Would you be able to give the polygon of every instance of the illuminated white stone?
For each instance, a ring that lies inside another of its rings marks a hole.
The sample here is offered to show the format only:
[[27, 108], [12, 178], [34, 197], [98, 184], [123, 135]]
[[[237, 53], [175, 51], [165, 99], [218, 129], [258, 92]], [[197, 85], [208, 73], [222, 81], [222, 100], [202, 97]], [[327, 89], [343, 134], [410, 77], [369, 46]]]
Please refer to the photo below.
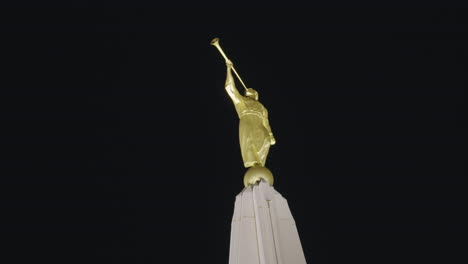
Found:
[[229, 264], [304, 264], [306, 263], [295, 222], [291, 213], [286, 199], [271, 186], [263, 180], [261, 182], [247, 187], [236, 197], [231, 229], [231, 238]]

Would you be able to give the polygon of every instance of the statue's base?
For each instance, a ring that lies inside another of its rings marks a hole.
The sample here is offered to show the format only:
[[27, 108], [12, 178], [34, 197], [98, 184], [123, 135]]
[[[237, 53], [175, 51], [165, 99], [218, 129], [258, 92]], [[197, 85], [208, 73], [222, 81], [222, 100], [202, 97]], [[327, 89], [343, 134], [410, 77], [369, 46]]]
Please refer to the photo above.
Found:
[[306, 263], [295, 222], [289, 209], [287, 201], [269, 184], [263, 180], [258, 183], [247, 187], [236, 197], [234, 213], [232, 221], [229, 263], [232, 264], [304, 264]]

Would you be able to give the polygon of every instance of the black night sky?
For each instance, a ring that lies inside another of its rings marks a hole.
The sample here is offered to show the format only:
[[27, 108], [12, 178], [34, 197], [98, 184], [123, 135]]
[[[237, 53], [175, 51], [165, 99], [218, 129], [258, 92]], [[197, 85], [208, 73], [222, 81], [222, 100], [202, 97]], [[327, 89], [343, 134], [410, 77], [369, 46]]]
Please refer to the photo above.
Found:
[[384, 9], [234, 10], [238, 15], [223, 14], [226, 10], [206, 10], [207, 16], [193, 10], [130, 9], [22, 11], [1, 19], [1, 81], [0, 234], [2, 243], [0, 263], [50, 263], [228, 263], [230, 226], [235, 196], [243, 189], [242, 177], [244, 173], [238, 141], [238, 119], [231, 101], [224, 90], [225, 65], [220, 53], [208, 43], [216, 36], [246, 84], [259, 92], [261, 101], [268, 109], [277, 144], [271, 148], [267, 164], [275, 176], [275, 187], [288, 201], [299, 231], [306, 258], [309, 264], [376, 263], [461, 263], [463, 233], [467, 230], [462, 217], [466, 205], [461, 196], [466, 192], [463, 175], [466, 126], [463, 112], [466, 81], [467, 40], [461, 20], [467, 13], [446, 9]]

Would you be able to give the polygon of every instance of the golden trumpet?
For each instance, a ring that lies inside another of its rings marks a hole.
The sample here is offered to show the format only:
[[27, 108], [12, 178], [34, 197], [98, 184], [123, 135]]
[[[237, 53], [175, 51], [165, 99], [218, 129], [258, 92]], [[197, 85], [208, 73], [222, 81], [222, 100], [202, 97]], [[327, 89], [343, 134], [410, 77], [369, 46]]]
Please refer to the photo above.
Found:
[[[224, 58], [226, 62], [229, 61], [230, 61], [222, 49], [219, 43], [219, 38], [215, 38], [209, 43], [212, 45], [216, 47]], [[239, 80], [242, 84], [246, 91], [248, 89], [237, 72], [234, 67], [234, 66], [231, 65], [231, 67], [233, 71]]]

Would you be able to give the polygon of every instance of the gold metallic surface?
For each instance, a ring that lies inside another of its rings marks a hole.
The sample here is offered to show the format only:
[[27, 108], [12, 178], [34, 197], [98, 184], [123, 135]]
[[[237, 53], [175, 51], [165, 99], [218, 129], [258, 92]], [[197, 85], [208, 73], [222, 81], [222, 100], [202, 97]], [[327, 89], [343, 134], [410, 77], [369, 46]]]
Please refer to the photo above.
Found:
[[262, 179], [264, 179], [268, 184], [273, 185], [274, 180], [273, 176], [271, 172], [268, 168], [261, 166], [253, 166], [248, 169], [244, 176], [244, 186], [247, 187], [250, 185], [254, 185]]
[[[216, 47], [224, 58], [227, 64], [228, 60], [230, 63], [230, 61], [225, 54], [221, 47], [219, 43], [219, 38], [215, 38], [209, 43], [212, 45]], [[235, 69], [232, 65], [232, 63], [231, 62], [232, 69], [236, 75], [243, 86], [246, 91], [248, 89]]]
[[[225, 59], [227, 67], [227, 76], [225, 84], [225, 89], [233, 102], [237, 113], [240, 120], [239, 125], [239, 138], [242, 157], [245, 168], [255, 166], [257, 171], [260, 166], [264, 168], [270, 146], [275, 144], [276, 142], [271, 129], [268, 118], [268, 111], [258, 100], [258, 93], [254, 89], [245, 87], [245, 94], [241, 96], [235, 85], [235, 81], [230, 71], [234, 71], [240, 81], [244, 84], [235, 70], [232, 63], [225, 54], [219, 44], [219, 39], [215, 38], [211, 42], [220, 52]], [[273, 178], [270, 171], [271, 180], [266, 180], [272, 184]], [[255, 177], [249, 175], [249, 179], [255, 179]]]

